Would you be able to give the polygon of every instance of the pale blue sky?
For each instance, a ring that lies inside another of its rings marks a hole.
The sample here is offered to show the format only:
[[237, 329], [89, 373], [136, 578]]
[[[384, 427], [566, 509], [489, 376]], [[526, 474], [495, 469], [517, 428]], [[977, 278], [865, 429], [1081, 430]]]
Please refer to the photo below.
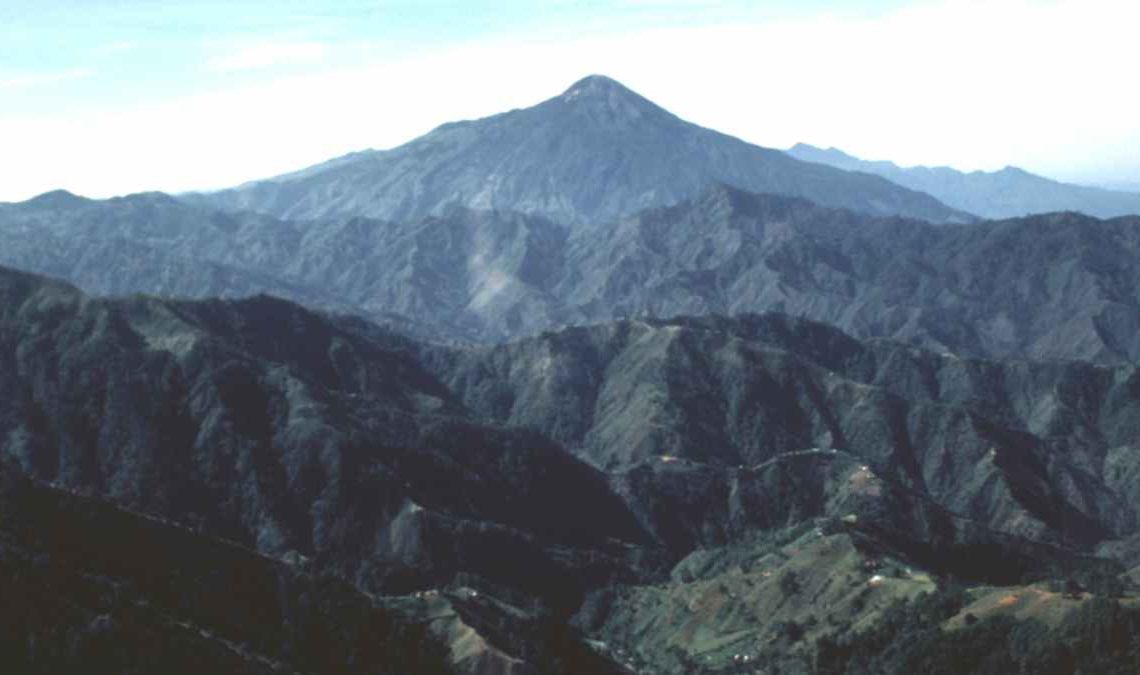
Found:
[[[476, 0], [342, 0], [335, 2], [303, 2], [296, 0], [0, 0], [0, 43], [5, 46], [0, 68], [0, 81], [18, 85], [5, 88], [5, 114], [52, 112], [59, 105], [121, 104], [207, 90], [214, 87], [265, 79], [265, 70], [351, 64], [364, 57], [374, 59], [414, 53], [445, 45], [532, 34], [564, 39], [574, 35], [642, 31], [651, 28], [752, 22], [824, 11], [871, 14], [906, 3], [888, 0], [860, 3], [820, 0], [792, 2], [729, 0], [648, 2], [633, 0], [615, 2], [506, 0], [483, 2]], [[322, 45], [320, 59], [280, 54], [280, 62], [264, 68], [213, 68], [210, 63], [257, 44]]]
[[154, 0], [0, 0], [0, 200], [22, 199], [58, 186], [98, 197], [154, 188], [172, 191], [217, 187], [283, 172], [360, 148], [393, 146], [448, 120], [483, 115], [553, 97], [581, 75], [607, 73], [682, 116], [762, 145], [783, 148], [797, 141], [840, 147], [870, 158], [988, 170], [1012, 163], [1062, 179], [1140, 181], [1140, 116], [1132, 71], [1132, 32], [1140, 17], [1133, 0], [972, 0], [841, 2], [648, 1], [582, 2], [351, 0], [332, 2], [201, 0], [174, 3]]

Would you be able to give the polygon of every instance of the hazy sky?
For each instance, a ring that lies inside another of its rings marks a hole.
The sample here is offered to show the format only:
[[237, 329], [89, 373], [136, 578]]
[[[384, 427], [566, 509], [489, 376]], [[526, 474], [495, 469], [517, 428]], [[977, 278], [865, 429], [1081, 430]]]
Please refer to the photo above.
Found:
[[396, 146], [446, 121], [482, 116], [548, 99], [588, 73], [606, 73], [688, 120], [770, 147], [785, 148], [798, 141], [841, 148], [864, 158], [990, 170], [1013, 164], [1053, 177], [1086, 182], [1140, 182], [1140, 87], [1136, 87], [1138, 0], [834, 1], [527, 1], [351, 0], [320, 2], [233, 0], [0, 0], [0, 200], [20, 200], [57, 187], [97, 197], [147, 190], [177, 191], [221, 187], [293, 170], [351, 151]]

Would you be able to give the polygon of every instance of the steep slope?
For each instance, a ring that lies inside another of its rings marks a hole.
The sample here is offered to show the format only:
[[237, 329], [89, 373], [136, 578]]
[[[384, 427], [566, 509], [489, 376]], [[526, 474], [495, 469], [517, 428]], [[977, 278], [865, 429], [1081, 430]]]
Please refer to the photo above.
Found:
[[[1075, 363], [974, 361], [885, 342], [861, 343], [829, 327], [776, 315], [753, 317], [624, 322], [569, 330], [502, 346], [427, 351], [425, 361], [470, 408], [489, 420], [536, 429], [562, 442], [573, 452], [611, 470], [622, 494], [638, 493], [646, 482], [654, 491], [629, 498], [649, 530], [694, 545], [716, 545], [750, 529], [789, 525], [782, 508], [799, 514], [789, 519], [829, 515], [827, 491], [814, 497], [806, 485], [823, 485], [821, 477], [797, 479], [767, 463], [792, 453], [820, 447], [835, 467], [835, 485], [858, 485], [868, 493], [884, 494], [895, 484], [954, 513], [1008, 534], [1089, 547], [1097, 541], [1130, 535], [1140, 524], [1136, 492], [1129, 482], [1140, 468], [1140, 448], [1136, 447], [1137, 373], [1133, 365], [1110, 369]], [[685, 513], [718, 514], [686, 524]], [[654, 522], [654, 513], [670, 513], [669, 523]], [[906, 523], [903, 530], [928, 527]]]
[[[1052, 363], [970, 361], [885, 342], [862, 343], [832, 328], [779, 315], [619, 323], [564, 331], [496, 347], [439, 347], [409, 341], [360, 321], [327, 319], [271, 298], [205, 303], [91, 300], [68, 286], [5, 271], [0, 283], [0, 456], [27, 475], [200, 527], [276, 556], [295, 553], [316, 559], [366, 588], [397, 590], [437, 585], [464, 571], [501, 583], [568, 604], [589, 585], [643, 573], [645, 556], [681, 556], [696, 546], [720, 545], [746, 533], [837, 513], [836, 489], [857, 484], [862, 495], [912, 491], [905, 511], [918, 512], [916, 499], [1007, 534], [1086, 547], [1136, 532], [1140, 499], [1130, 480], [1140, 471], [1134, 438], [1137, 403], [1134, 368]], [[920, 539], [933, 520], [922, 518], [890, 527]], [[805, 465], [769, 462], [806, 450]], [[611, 472], [606, 475], [571, 458], [562, 448]], [[809, 484], [790, 500], [782, 485]], [[645, 549], [634, 565], [630, 546]]]
[[[317, 557], [367, 588], [398, 590], [438, 584], [465, 570], [538, 593], [559, 579], [565, 603], [589, 584], [636, 573], [624, 542], [678, 556], [695, 546], [718, 545], [749, 531], [831, 514], [827, 494], [804, 490], [797, 501], [778, 497], [790, 475], [767, 463], [788, 453], [823, 448], [836, 474], [805, 473], [806, 484], [863, 485], [868, 492], [884, 494], [883, 481], [999, 532], [1086, 547], [1138, 531], [1140, 499], [1129, 478], [1137, 474], [1135, 368], [1053, 363], [973, 361], [887, 342], [862, 343], [832, 328], [779, 315], [617, 323], [572, 329], [498, 347], [440, 347], [411, 342], [358, 321], [326, 319], [270, 297], [228, 302], [92, 301], [69, 287], [6, 271], [2, 278], [0, 455], [27, 474], [161, 516], [177, 518], [272, 554]], [[474, 554], [488, 537], [513, 554], [518, 567]], [[573, 460], [563, 449], [611, 472], [607, 475]], [[928, 525], [903, 523], [900, 530], [920, 531]], [[687, 462], [663, 464], [662, 455]]]
[[[803, 571], [800, 587], [834, 600], [833, 615], [872, 623], [883, 602], [856, 602], [867, 582], [856, 573], [868, 558], [974, 582], [1005, 583], [1051, 578], [1088, 562], [1076, 554], [1112, 548], [1140, 531], [1140, 449], [1136, 445], [1140, 377], [1132, 366], [966, 360], [885, 341], [861, 342], [828, 326], [780, 315], [622, 322], [569, 329], [494, 348], [419, 343], [358, 319], [320, 315], [273, 298], [203, 302], [94, 299], [63, 283], [0, 269], [0, 476], [0, 581], [14, 592], [31, 589], [47, 598], [41, 608], [23, 594], [0, 611], [19, 636], [42, 636], [53, 624], [75, 639], [76, 650], [33, 654], [16, 642], [10, 658], [74, 671], [75, 659], [92, 652], [120, 669], [152, 662], [106, 655], [108, 642], [146, 640], [198, 658], [186, 662], [222, 671], [290, 666], [303, 672], [337, 672], [312, 665], [327, 646], [340, 658], [407, 657], [360, 636], [389, 630], [447, 648], [449, 667], [465, 674], [616, 673], [632, 648], [655, 669], [709, 653], [725, 663], [740, 638], [750, 643], [816, 615], [805, 598], [787, 602], [764, 572]], [[233, 601], [270, 618], [225, 617], [226, 594], [198, 586], [235, 573], [252, 588]], [[907, 598], [931, 584], [920, 576], [889, 586]], [[710, 613], [703, 631], [686, 616], [692, 605]], [[856, 579], [824, 589], [828, 569]], [[139, 560], [119, 555], [138, 538]], [[756, 607], [770, 608], [769, 620], [756, 622]], [[289, 645], [310, 635], [310, 652]], [[612, 645], [586, 642], [582, 629]]]
[[884, 337], [960, 354], [993, 357], [1081, 359], [1105, 363], [1135, 362], [1140, 356], [1140, 276], [1133, 262], [1140, 254], [1140, 218], [1100, 221], [1069, 212], [950, 228], [904, 219], [881, 219], [818, 206], [793, 198], [751, 194], [719, 185], [677, 206], [644, 211], [601, 228], [573, 229], [536, 216], [455, 208], [417, 222], [395, 223], [358, 218], [316, 222], [282, 221], [252, 214], [224, 214], [157, 195], [140, 195], [103, 202], [68, 199], [61, 207], [29, 202], [0, 208], [0, 262], [68, 279], [95, 293], [143, 292], [195, 296], [229, 296], [266, 292], [331, 309], [359, 313], [410, 334], [450, 340], [487, 341], [530, 335], [549, 328], [632, 316], [781, 311], [831, 323], [859, 337]]
[[43, 197], [20, 204], [0, 206], [0, 263], [68, 280], [90, 292], [105, 295], [124, 295], [137, 292], [194, 298], [239, 297], [265, 292], [328, 309], [351, 310], [409, 333], [472, 339], [529, 332], [552, 324], [549, 270], [559, 268], [567, 230], [539, 217], [451, 208], [441, 216], [404, 224], [354, 218], [343, 220], [300, 223], [251, 214], [227, 214], [183, 203], [163, 194], [142, 194], [103, 201]]
[[833, 167], [847, 171], [859, 172], [880, 176], [897, 184], [932, 195], [947, 205], [987, 218], [1007, 218], [1059, 211], [1074, 211], [1101, 218], [1109, 218], [1126, 215], [1140, 215], [1140, 195], [1124, 190], [1113, 190], [1069, 184], [1051, 180], [1011, 166], [995, 172], [976, 171], [967, 173], [944, 167], [900, 167], [890, 161], [868, 161], [854, 157], [834, 148], [824, 149], [801, 143], [789, 149], [786, 153], [799, 160]]
[[[125, 301], [92, 300], [68, 286], [4, 270], [0, 272], [0, 460], [28, 476], [187, 525], [274, 556], [302, 556], [370, 591], [397, 592], [445, 584], [462, 572], [540, 596], [552, 606], [571, 605], [585, 588], [609, 579], [640, 575], [629, 558], [632, 545], [649, 540], [602, 474], [575, 461], [553, 443], [535, 434], [474, 424], [452, 395], [405, 353], [359, 337], [293, 305], [263, 297], [236, 302], [176, 303], [141, 298]], [[567, 511], [565, 503], [578, 500], [582, 507]]]
[[971, 219], [927, 195], [902, 188], [880, 178], [841, 171], [795, 160], [780, 152], [759, 147], [685, 122], [607, 77], [592, 76], [579, 81], [561, 95], [529, 108], [511, 111], [483, 119], [448, 124], [393, 150], [358, 152], [309, 169], [225, 191], [188, 197], [227, 210], [250, 210], [293, 219], [359, 216], [401, 221], [421, 219], [453, 204], [481, 210], [509, 210], [538, 215], [563, 223], [599, 223], [648, 207], [666, 205], [693, 196], [716, 181], [751, 190], [799, 196], [824, 204], [876, 214], [898, 214], [940, 222], [960, 222]]
[[239, 297], [265, 291], [315, 304], [332, 305], [332, 297], [311, 287], [287, 282], [261, 261], [278, 260], [298, 236], [294, 228], [273, 219], [247, 214], [233, 216], [188, 206], [162, 193], [145, 193], [102, 201], [85, 199], [59, 190], [19, 204], [0, 205], [0, 234], [3, 238], [0, 261], [33, 272], [71, 281], [91, 292], [107, 295], [120, 295], [143, 291], [155, 294], [194, 297]]
[[[540, 611], [521, 609], [459, 584], [402, 596], [378, 596], [362, 592], [297, 555], [277, 560], [171, 522], [122, 510], [99, 500], [32, 483], [0, 466], [0, 586], [5, 600], [0, 610], [0, 663], [19, 673], [306, 673], [369, 673], [377, 675], [550, 675], [588, 672], [603, 675], [621, 672], [610, 660], [592, 653], [570, 627], [541, 631], [548, 619]], [[495, 646], [505, 641], [512, 654]]]
[[92, 499], [34, 485], [0, 467], [0, 586], [4, 599], [0, 614], [0, 660], [8, 672], [33, 673], [272, 673], [450, 673], [445, 644], [432, 636], [427, 622], [389, 609], [346, 584], [170, 524], [121, 511]]
[[1100, 221], [1071, 212], [943, 229], [902, 219], [878, 219], [818, 207], [793, 199], [746, 194], [723, 186], [676, 207], [648, 211], [623, 220], [600, 237], [570, 237], [565, 276], [555, 287], [555, 294], [596, 321], [621, 316], [723, 313], [775, 310], [830, 323], [861, 337], [885, 337], [958, 353], [995, 357], [1080, 359], [1104, 362], [1135, 362], [1140, 356], [1136, 327], [1140, 325], [1140, 275], [1134, 262], [1140, 254], [1140, 217]]

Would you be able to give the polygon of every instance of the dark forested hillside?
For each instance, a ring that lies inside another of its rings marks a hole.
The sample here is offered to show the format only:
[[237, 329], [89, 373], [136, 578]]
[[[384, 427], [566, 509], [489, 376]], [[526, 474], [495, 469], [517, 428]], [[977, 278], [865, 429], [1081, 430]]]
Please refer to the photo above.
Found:
[[450, 671], [445, 642], [431, 634], [427, 621], [381, 605], [345, 582], [206, 537], [179, 526], [124, 512], [104, 503], [35, 484], [0, 467], [0, 590], [4, 599], [0, 615], [0, 661], [7, 672], [32, 673], [264, 673], [283, 672], [407, 674], [444, 674]]
[[957, 227], [935, 226], [916, 220], [882, 219], [817, 206], [793, 198], [749, 194], [722, 185], [678, 206], [651, 210], [601, 226], [568, 228], [537, 216], [457, 209], [419, 221], [397, 223], [360, 219], [294, 223], [250, 214], [222, 214], [154, 194], [97, 202], [58, 195], [0, 209], [0, 262], [70, 280], [91, 292], [118, 294], [140, 292], [197, 296], [237, 296], [263, 291], [322, 307], [358, 313], [412, 334], [450, 340], [487, 341], [530, 335], [552, 327], [606, 321], [617, 318], [777, 311], [830, 323], [860, 338], [885, 338], [967, 356], [1027, 359], [1078, 359], [1107, 364], [1134, 363], [1140, 354], [1140, 276], [1133, 262], [1140, 254], [1140, 218], [1101, 221], [1069, 212]]
[[[0, 269], [0, 456], [7, 476], [3, 559], [9, 583], [56, 589], [57, 578], [76, 585], [80, 599], [47, 590], [47, 614], [12, 609], [21, 637], [58, 625], [114, 664], [99, 631], [194, 650], [200, 641], [176, 628], [206, 610], [163, 589], [182, 583], [149, 576], [132, 562], [134, 530], [144, 548], [172, 536], [190, 565], [198, 549], [245, 560], [278, 585], [286, 568], [302, 575], [279, 590], [287, 595], [327, 577], [349, 603], [372, 603], [386, 632], [424, 626], [457, 672], [604, 672], [623, 660], [638, 663], [684, 624], [642, 621], [714, 591], [732, 608], [749, 598], [773, 611], [758, 624], [732, 609], [665, 660], [684, 664], [715, 635], [760, 635], [778, 622], [806, 622], [809, 606], [776, 602], [794, 585], [768, 585], [773, 568], [800, 575], [800, 587], [823, 582], [804, 567], [815, 555], [851, 585], [827, 590], [854, 620], [836, 640], [872, 623], [886, 604], [849, 598], [870, 565], [908, 567], [910, 576], [882, 600], [931, 590], [936, 577], [1005, 584], [1052, 579], [1092, 565], [1135, 565], [1138, 390], [1133, 366], [970, 360], [886, 341], [863, 342], [821, 324], [779, 315], [621, 322], [569, 329], [502, 346], [439, 346], [410, 339], [358, 319], [318, 314], [267, 296], [234, 301], [102, 300], [40, 277]], [[224, 622], [208, 626], [203, 662], [223, 670], [250, 658], [315, 673], [324, 652], [291, 653], [283, 644], [296, 634], [268, 625], [258, 638]], [[29, 647], [11, 652], [37, 668], [73, 663], [88, 647], [40, 653]], [[105, 590], [119, 587], [150, 609], [128, 614]], [[158, 560], [154, 567], [188, 580], [205, 573]], [[340, 609], [304, 606], [290, 623]], [[172, 619], [144, 631], [149, 611]], [[1117, 557], [1118, 564], [1087, 558], [1096, 551]], [[152, 526], [121, 508], [171, 524]], [[69, 538], [93, 549], [61, 550]], [[84, 521], [79, 504], [100, 514]], [[170, 554], [143, 548], [137, 558]]]

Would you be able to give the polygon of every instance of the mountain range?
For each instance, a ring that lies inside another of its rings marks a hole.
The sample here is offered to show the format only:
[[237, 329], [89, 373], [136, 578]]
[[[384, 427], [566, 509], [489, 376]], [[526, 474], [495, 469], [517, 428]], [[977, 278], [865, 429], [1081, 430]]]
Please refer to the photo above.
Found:
[[1099, 187], [1103, 189], [1119, 191], [1140, 193], [1140, 183], [1132, 182], [1116, 182], [1112, 183], [1106, 183], [1095, 185], [1095, 187]]
[[[610, 79], [594, 75], [535, 107], [447, 125], [393, 150], [360, 152], [289, 175], [202, 195], [147, 193], [96, 201], [58, 190], [0, 210], [0, 662], [27, 673], [332, 673], [514, 675], [693, 673], [1136, 672], [1140, 662], [1140, 271], [1140, 216], [1097, 217], [1076, 211], [1107, 207], [1103, 193], [1021, 174], [948, 176], [949, 199], [898, 185], [855, 164], [848, 170], [795, 159], [685, 122]], [[979, 220], [991, 211], [1079, 195], [1092, 201], [1053, 212]]]
[[896, 184], [929, 194], [952, 207], [987, 218], [1007, 218], [1058, 211], [1073, 211], [1103, 218], [1140, 214], [1140, 194], [1126, 189], [1109, 189], [1063, 183], [1036, 175], [1015, 167], [1009, 167], [993, 172], [975, 171], [967, 173], [944, 167], [901, 167], [889, 161], [870, 161], [857, 158], [835, 148], [824, 149], [800, 143], [787, 150], [787, 154], [798, 159], [845, 170], [880, 176]]
[[[38, 482], [6, 527], [45, 517], [43, 504], [88, 499], [155, 520], [189, 551], [227, 541], [261, 555], [267, 578], [283, 563], [309, 575], [331, 574], [415, 619], [423, 591], [442, 590], [464, 623], [487, 643], [477, 658], [519, 659], [542, 672], [582, 672], [550, 665], [593, 658], [612, 665], [613, 653], [588, 642], [616, 640], [596, 594], [665, 583], [682, 590], [744, 552], [758, 558], [772, 531], [798, 537], [824, 527], [844, 566], [884, 555], [932, 574], [1007, 583], [1082, 564], [1079, 554], [1101, 553], [1135, 565], [1139, 527], [1136, 368], [1051, 363], [970, 361], [884, 341], [863, 343], [827, 326], [781, 315], [622, 322], [550, 333], [514, 344], [474, 348], [417, 342], [357, 319], [320, 315], [266, 296], [237, 301], [97, 300], [57, 282], [0, 269], [0, 458], [5, 472]], [[243, 629], [159, 592], [133, 568], [70, 556], [66, 546], [16, 529], [17, 549], [0, 548], [5, 565], [27, 565], [22, 555], [63, 561], [61, 573], [124, 579], [146, 602], [186, 614], [220, 646]], [[446, 630], [435, 633], [454, 663], [466, 654]], [[84, 508], [77, 502], [52, 518], [74, 529]], [[274, 633], [263, 646], [275, 659], [286, 653]], [[129, 617], [113, 604], [106, 612], [116, 627]], [[73, 616], [104, 612], [97, 597]], [[796, 553], [783, 553], [788, 565], [803, 565]]]
[[143, 293], [201, 297], [232, 297], [263, 292], [338, 311], [360, 314], [408, 333], [436, 339], [482, 342], [518, 338], [552, 328], [629, 317], [779, 311], [826, 322], [865, 338], [883, 337], [959, 354], [997, 358], [1083, 359], [1101, 363], [1134, 363], [1140, 356], [1140, 284], [1135, 261], [1140, 254], [1140, 217], [1099, 220], [1071, 212], [950, 227], [896, 217], [883, 218], [823, 207], [791, 197], [751, 194], [720, 184], [681, 204], [642, 212], [605, 224], [566, 226], [535, 215], [457, 208], [417, 221], [398, 223], [357, 217], [319, 221], [284, 221], [260, 214], [219, 212], [156, 193], [96, 202], [60, 193], [0, 208], [0, 262], [72, 281], [99, 294]]

